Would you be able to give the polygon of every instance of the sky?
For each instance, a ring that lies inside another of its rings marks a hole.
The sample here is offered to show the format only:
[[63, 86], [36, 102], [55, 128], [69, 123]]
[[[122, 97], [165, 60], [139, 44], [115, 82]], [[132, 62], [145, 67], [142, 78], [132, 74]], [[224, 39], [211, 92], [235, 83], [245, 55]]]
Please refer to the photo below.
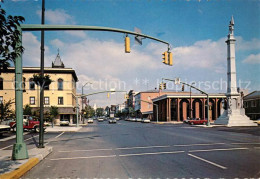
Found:
[[[162, 63], [162, 53], [167, 50], [167, 45], [150, 39], [143, 39], [143, 45], [135, 43], [134, 36], [130, 35], [131, 43], [131, 53], [124, 53], [124, 42], [125, 34], [112, 32], [83, 31], [45, 32], [45, 66], [50, 68], [52, 60], [54, 61], [59, 49], [59, 53], [66, 68], [73, 68], [78, 76], [77, 91], [81, 94], [82, 86], [88, 82], [92, 82], [84, 87], [84, 94], [112, 89], [127, 91], [132, 89], [136, 92], [155, 89], [164, 78], [174, 79], [178, 77], [184, 82], [190, 83], [195, 82], [195, 86], [212, 93], [225, 93], [227, 76], [227, 47], [226, 43], [229, 23], [233, 14], [235, 23], [236, 53], [237, 86], [250, 92], [260, 89], [260, 0], [254, 0], [45, 0], [45, 24], [98, 26], [123, 29], [133, 32], [135, 27], [141, 29], [142, 33], [170, 43], [173, 54], [173, 66], [169, 66]], [[8, 14], [25, 16], [25, 24], [41, 24], [41, 0], [6, 0], [1, 4]], [[25, 49], [23, 56], [23, 65], [36, 67], [40, 65], [40, 32], [23, 32], [23, 45]], [[102, 94], [88, 97], [91, 105], [103, 106], [124, 103], [124, 93], [114, 93], [108, 99], [106, 94]], [[180, 91], [181, 87], [168, 81], [166, 89]]]

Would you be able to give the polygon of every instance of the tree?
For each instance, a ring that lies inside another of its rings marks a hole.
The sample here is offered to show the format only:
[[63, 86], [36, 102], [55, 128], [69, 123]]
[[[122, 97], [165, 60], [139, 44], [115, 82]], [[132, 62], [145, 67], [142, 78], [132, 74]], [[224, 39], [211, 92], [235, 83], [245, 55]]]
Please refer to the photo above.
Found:
[[10, 66], [10, 62], [14, 62], [15, 59], [23, 53], [24, 49], [21, 45], [21, 41], [19, 37], [22, 33], [18, 30], [18, 26], [25, 20], [24, 17], [20, 16], [10, 16], [12, 15], [7, 16], [5, 10], [3, 10], [0, 4], [0, 73], [7, 70], [8, 69], [6, 68]]
[[98, 116], [103, 116], [104, 112], [104, 109], [102, 108], [97, 108], [96, 111], [97, 116], [100, 117]]
[[53, 126], [53, 121], [55, 117], [59, 115], [58, 107], [54, 106], [51, 106], [50, 110], [50, 114], [52, 122], [52, 128]]
[[93, 117], [95, 115], [95, 111], [92, 107], [88, 105], [88, 107], [87, 105], [83, 111], [84, 113], [84, 117], [89, 118], [89, 117]]
[[15, 115], [14, 111], [11, 109], [11, 107], [14, 102], [14, 101], [10, 99], [9, 101], [5, 101], [4, 99], [4, 101], [1, 105], [1, 115], [0, 113], [1, 117], [1, 121], [4, 119], [9, 118], [13, 118]]
[[32, 115], [32, 107], [31, 109], [30, 105], [27, 104], [27, 106], [26, 104], [23, 110], [23, 114], [26, 115]]

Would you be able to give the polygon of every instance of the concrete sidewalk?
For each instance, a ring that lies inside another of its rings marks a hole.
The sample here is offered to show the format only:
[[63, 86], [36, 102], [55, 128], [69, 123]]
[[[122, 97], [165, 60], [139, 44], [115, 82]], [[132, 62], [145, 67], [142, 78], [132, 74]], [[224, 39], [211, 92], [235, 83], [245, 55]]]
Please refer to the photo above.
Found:
[[80, 124], [79, 127], [76, 127], [76, 125], [64, 126], [62, 126], [56, 125], [52, 127], [53, 126], [47, 126], [45, 130], [47, 132], [75, 132], [79, 131], [82, 127], [82, 126], [86, 126], [88, 124]]
[[36, 165], [48, 155], [52, 152], [52, 147], [47, 147], [43, 148], [35, 148], [28, 150], [29, 159], [19, 160], [11, 160], [12, 152], [11, 150], [0, 150], [0, 179], [17, 179], [21, 177], [22, 176]]

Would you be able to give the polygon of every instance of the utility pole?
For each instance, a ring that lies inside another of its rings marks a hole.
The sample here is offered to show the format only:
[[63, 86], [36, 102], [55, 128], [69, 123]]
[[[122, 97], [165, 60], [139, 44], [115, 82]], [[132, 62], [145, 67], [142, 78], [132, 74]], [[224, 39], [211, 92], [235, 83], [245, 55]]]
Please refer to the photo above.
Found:
[[[44, 120], [43, 121], [44, 114], [43, 116], [44, 108], [44, 102], [43, 104], [44, 96], [44, 86], [45, 84], [44, 81], [42, 85], [40, 85], [40, 124], [39, 129], [40, 127], [39, 142], [39, 148], [44, 148], [44, 133], [43, 128]], [[40, 75], [43, 79], [44, 75], [44, 30], [41, 30], [41, 54], [40, 71]], [[41, 24], [43, 25], [45, 22], [45, 0], [42, 0], [42, 15]]]

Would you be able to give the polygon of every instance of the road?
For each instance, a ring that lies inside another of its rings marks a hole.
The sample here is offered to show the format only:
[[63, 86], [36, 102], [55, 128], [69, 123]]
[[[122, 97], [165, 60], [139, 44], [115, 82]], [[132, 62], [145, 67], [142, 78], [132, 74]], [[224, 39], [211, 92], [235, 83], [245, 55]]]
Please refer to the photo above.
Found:
[[61, 133], [46, 133], [45, 136], [49, 146], [53, 146], [53, 152], [22, 178], [127, 178], [213, 178], [260, 178], [260, 145], [259, 128], [226, 128], [222, 127], [214, 128], [209, 128], [193, 127], [185, 124], [175, 125], [169, 124], [165, 125], [151, 124], [145, 124], [137, 122], [120, 121], [116, 124], [109, 124], [105, 121], [101, 122], [95, 122], [83, 128], [79, 132]]

